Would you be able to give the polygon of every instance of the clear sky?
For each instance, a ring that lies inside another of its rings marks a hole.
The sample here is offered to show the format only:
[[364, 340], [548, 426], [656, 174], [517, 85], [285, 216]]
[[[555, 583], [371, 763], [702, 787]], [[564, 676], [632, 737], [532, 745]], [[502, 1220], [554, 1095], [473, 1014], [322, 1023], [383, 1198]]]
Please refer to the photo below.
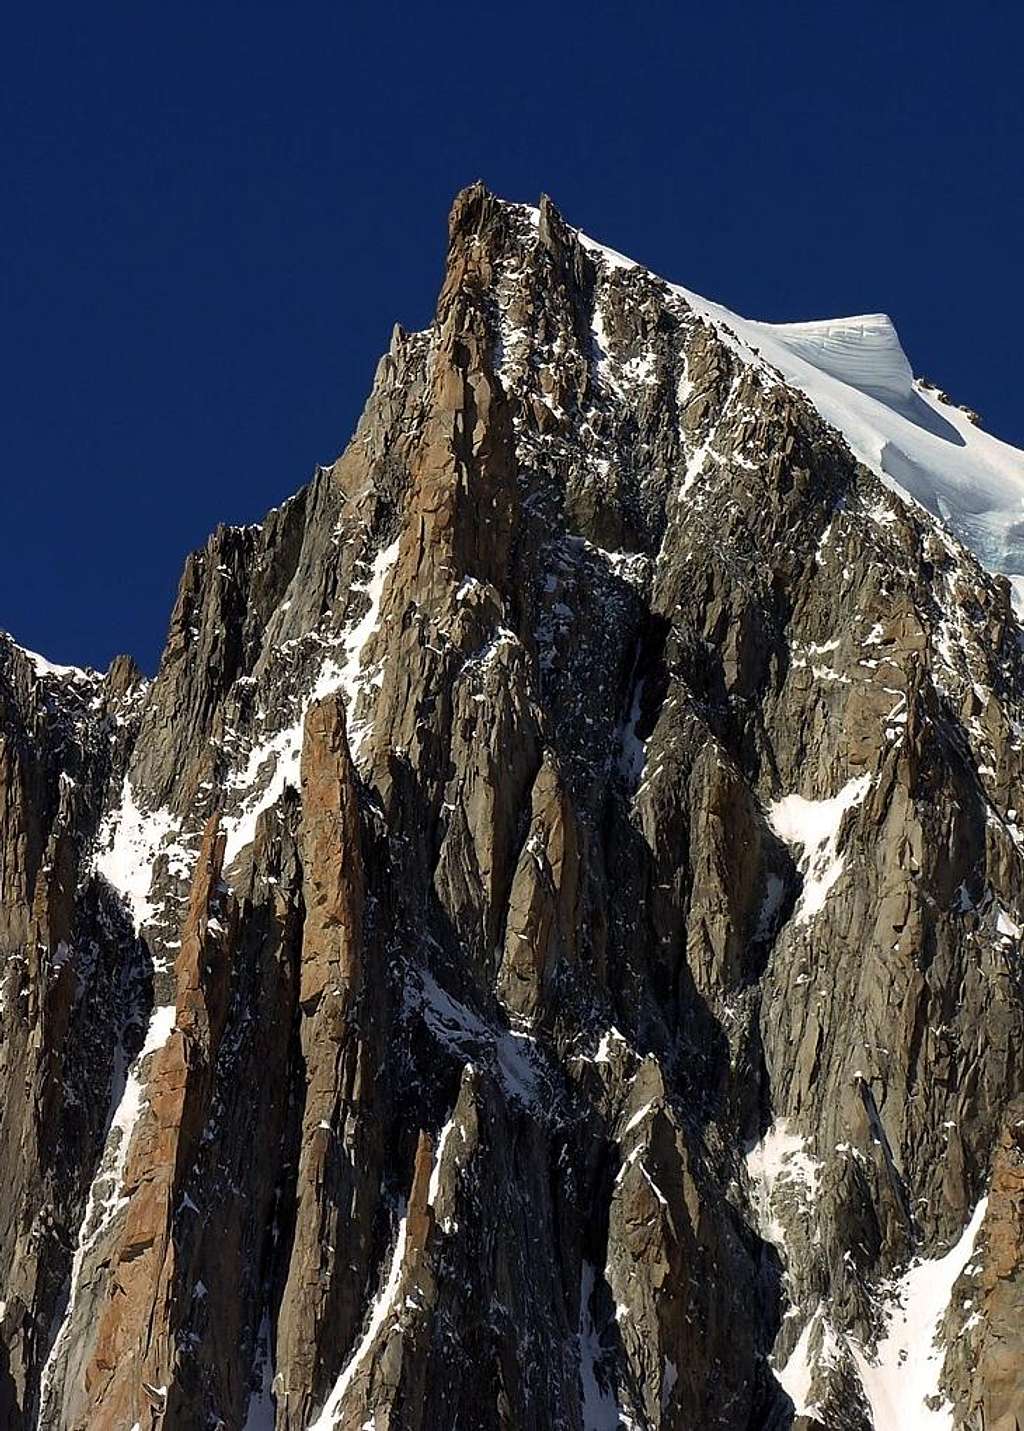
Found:
[[661, 273], [753, 317], [796, 319], [883, 310], [894, 316], [914, 368], [980, 411], [989, 430], [1022, 445], [1024, 14], [1019, 4], [652, 3], [474, 3], [127, 4], [106, 0], [97, 5], [8, 6], [0, 35], [0, 177], [6, 217], [0, 225], [0, 384], [4, 465], [0, 555], [0, 626], [52, 659], [102, 667], [121, 649], [154, 670], [184, 556], [219, 522], [255, 521], [345, 446], [393, 323], [427, 325], [439, 282], [448, 205], [455, 191], [478, 176], [510, 199], [550, 193], [571, 221]]

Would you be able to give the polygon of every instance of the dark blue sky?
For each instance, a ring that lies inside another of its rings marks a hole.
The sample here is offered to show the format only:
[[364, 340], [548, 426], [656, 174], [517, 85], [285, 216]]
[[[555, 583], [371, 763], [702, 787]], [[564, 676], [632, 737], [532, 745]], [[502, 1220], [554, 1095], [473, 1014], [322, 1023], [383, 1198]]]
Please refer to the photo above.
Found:
[[533, 201], [545, 189], [573, 222], [660, 272], [754, 317], [797, 319], [883, 309], [894, 315], [914, 367], [981, 411], [990, 431], [1024, 444], [1021, 379], [1024, 104], [1020, 68], [1024, 27], [1019, 6], [764, 4], [445, 4], [129, 5], [8, 7], [1, 38], [0, 139], [6, 218], [0, 228], [0, 357], [5, 473], [0, 550], [0, 625], [53, 659], [104, 666], [122, 648], [154, 669], [184, 555], [220, 521], [254, 521], [344, 447], [393, 324], [426, 325], [437, 293], [450, 197], [477, 176], [508, 197]]

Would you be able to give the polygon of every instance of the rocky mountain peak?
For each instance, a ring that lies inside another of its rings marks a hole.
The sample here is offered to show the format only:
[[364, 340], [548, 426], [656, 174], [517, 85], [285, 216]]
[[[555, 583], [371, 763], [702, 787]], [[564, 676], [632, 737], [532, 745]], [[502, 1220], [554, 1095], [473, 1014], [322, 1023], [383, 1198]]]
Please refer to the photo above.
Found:
[[0, 1118], [8, 1200], [0, 1214], [0, 1420], [13, 1428], [423, 1428], [778, 1428], [1013, 1427], [1021, 1406], [1019, 1154], [1024, 904], [1020, 812], [1024, 669], [1010, 586], [1019, 566], [1014, 512], [1024, 460], [917, 381], [885, 316], [785, 325], [756, 324], [663, 279], [576, 231], [545, 196], [536, 209], [500, 200], [477, 182], [456, 197], [435, 320], [422, 334], [396, 327], [349, 447], [257, 526], [219, 528], [186, 562], [157, 677], [147, 683], [127, 657], [98, 677], [0, 644]]

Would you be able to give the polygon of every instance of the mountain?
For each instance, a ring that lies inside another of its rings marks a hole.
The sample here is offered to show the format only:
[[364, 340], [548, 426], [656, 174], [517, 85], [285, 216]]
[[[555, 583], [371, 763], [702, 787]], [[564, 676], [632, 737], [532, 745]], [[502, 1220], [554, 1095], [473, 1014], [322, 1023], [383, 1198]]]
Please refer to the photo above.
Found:
[[1024, 1427], [1024, 660], [1010, 585], [1023, 571], [1024, 458], [918, 380], [884, 316], [777, 326], [743, 320], [601, 247], [570, 227], [547, 198], [534, 210], [472, 186], [455, 199], [444, 280], [430, 330], [395, 334], [345, 454], [255, 527], [222, 527], [186, 562], [158, 675], [149, 682], [123, 657], [106, 674], [63, 668], [0, 641], [0, 931], [2, 935], [0, 1424], [77, 1431], [390, 1431], [932, 1430]]

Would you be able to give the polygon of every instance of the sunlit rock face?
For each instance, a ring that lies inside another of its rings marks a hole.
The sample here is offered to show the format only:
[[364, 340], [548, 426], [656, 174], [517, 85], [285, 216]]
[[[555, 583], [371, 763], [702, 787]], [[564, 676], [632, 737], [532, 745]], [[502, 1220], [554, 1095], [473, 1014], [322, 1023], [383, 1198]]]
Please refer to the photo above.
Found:
[[149, 682], [123, 657], [105, 675], [57, 667], [0, 639], [0, 1424], [14, 1431], [436, 1431], [693, 1431], [1017, 1429], [1024, 1395], [1022, 722], [1024, 670], [1010, 592], [1024, 466], [911, 371], [887, 318], [775, 326], [743, 320], [580, 236], [553, 207], [506, 204], [476, 184], [456, 198], [436, 319], [426, 333], [396, 331], [346, 452], [257, 527], [220, 529], [186, 563], [158, 675]]

